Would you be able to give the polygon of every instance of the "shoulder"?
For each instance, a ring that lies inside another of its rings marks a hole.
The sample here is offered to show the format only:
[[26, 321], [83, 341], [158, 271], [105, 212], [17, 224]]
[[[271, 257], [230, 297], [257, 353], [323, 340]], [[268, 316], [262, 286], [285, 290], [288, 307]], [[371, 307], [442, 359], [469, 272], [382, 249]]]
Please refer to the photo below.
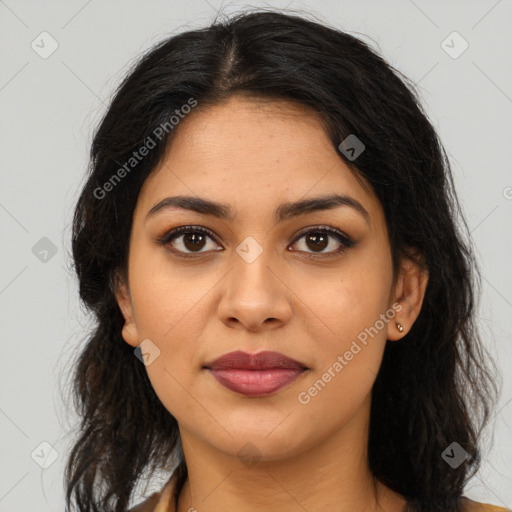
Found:
[[478, 502], [472, 500], [466, 497], [461, 497], [462, 510], [465, 512], [511, 512], [511, 509], [506, 508], [499, 506]]

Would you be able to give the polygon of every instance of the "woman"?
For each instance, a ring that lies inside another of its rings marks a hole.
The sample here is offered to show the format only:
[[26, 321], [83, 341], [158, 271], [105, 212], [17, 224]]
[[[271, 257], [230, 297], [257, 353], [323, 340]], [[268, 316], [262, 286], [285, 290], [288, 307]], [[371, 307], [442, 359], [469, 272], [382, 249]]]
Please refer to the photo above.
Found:
[[278, 12], [256, 12], [171, 37], [146, 53], [122, 83], [95, 135], [91, 153], [91, 171], [75, 210], [72, 248], [82, 301], [96, 315], [97, 324], [76, 366], [74, 389], [82, 419], [80, 436], [69, 457], [66, 474], [68, 508], [73, 498], [79, 510], [125, 511], [144, 471], [164, 470], [171, 476], [166, 485], [131, 511], [282, 511], [434, 511], [505, 510], [464, 498], [464, 486], [480, 464], [479, 434], [489, 418], [496, 391], [475, 323], [474, 302], [478, 273], [467, 233], [454, 223], [459, 210], [446, 154], [411, 85], [361, 40], [316, 22]]

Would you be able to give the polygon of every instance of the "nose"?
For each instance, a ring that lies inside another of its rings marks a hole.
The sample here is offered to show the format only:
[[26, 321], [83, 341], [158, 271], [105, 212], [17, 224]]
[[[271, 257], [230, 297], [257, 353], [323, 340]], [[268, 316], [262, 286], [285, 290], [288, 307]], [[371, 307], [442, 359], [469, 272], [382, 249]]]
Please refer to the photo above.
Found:
[[293, 293], [283, 278], [278, 262], [272, 260], [268, 251], [264, 251], [253, 261], [234, 254], [232, 269], [221, 282], [221, 291], [222, 295], [218, 307], [218, 313], [220, 320], [229, 327], [247, 330], [253, 332], [277, 328], [289, 322], [293, 311]]

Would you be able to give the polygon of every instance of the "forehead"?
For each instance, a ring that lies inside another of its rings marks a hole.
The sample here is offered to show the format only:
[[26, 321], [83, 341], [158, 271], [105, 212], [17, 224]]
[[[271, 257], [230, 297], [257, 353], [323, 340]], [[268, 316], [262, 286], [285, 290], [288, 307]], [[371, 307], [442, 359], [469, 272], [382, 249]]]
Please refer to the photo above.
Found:
[[364, 187], [338, 154], [326, 132], [319, 116], [309, 107], [290, 101], [271, 101], [235, 96], [220, 104], [202, 109], [198, 107], [179, 122], [162, 161], [146, 180], [139, 196], [140, 207], [147, 211], [158, 201], [171, 194], [197, 195], [233, 205], [236, 211], [253, 211], [268, 210], [271, 204], [297, 200], [302, 197], [336, 192], [350, 195], [364, 203], [370, 214], [378, 215], [379, 203], [369, 187]]
[[330, 145], [319, 115], [312, 109], [299, 103], [290, 101], [263, 99], [241, 95], [233, 95], [220, 104], [203, 108], [199, 106], [181, 121], [168, 149], [177, 157], [181, 151], [195, 150], [212, 154], [222, 153], [223, 159], [236, 158], [242, 155], [264, 157], [265, 161], [284, 154], [289, 158], [293, 158], [292, 152], [301, 153], [308, 151], [313, 159], [317, 153], [321, 154]]

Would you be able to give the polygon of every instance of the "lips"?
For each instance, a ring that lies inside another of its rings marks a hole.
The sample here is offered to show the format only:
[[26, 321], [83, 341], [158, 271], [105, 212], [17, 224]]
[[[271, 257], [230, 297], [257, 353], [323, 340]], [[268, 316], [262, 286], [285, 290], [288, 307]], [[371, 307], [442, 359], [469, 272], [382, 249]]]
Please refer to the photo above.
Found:
[[225, 354], [212, 362], [206, 364], [205, 367], [213, 370], [226, 369], [261, 370], [278, 368], [291, 369], [307, 369], [306, 365], [277, 352], [266, 351], [255, 354], [251, 354], [241, 351], [236, 351]]
[[204, 368], [208, 369], [219, 384], [235, 392], [248, 396], [256, 397], [271, 394], [290, 384], [309, 369], [306, 365], [277, 352], [266, 351], [255, 354], [251, 354], [241, 351], [235, 351], [224, 355], [213, 361], [205, 364]]

